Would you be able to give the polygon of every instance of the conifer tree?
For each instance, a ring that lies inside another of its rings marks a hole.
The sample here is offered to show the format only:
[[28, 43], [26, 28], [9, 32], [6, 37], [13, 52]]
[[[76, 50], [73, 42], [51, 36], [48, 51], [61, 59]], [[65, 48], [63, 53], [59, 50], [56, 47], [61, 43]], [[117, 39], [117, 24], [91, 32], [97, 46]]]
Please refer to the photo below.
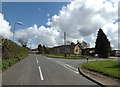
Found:
[[111, 48], [109, 40], [108, 40], [106, 35], [104, 33], [101, 28], [100, 28], [98, 32], [97, 38], [95, 44], [96, 44], [95, 47], [95, 52], [100, 56], [98, 57], [104, 58], [108, 58], [109, 54], [111, 50]]

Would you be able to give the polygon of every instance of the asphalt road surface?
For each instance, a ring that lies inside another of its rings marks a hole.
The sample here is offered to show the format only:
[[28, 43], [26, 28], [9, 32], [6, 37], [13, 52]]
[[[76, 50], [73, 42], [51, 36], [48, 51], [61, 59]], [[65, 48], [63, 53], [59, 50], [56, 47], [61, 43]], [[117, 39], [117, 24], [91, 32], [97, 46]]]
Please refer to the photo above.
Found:
[[87, 61], [85, 60], [67, 59], [63, 59], [51, 58], [45, 57], [41, 55], [30, 54], [27, 58], [24, 59], [20, 62], [15, 65], [8, 70], [3, 73], [2, 78], [2, 84], [5, 85], [98, 85], [89, 80], [84, 77], [81, 76], [78, 71], [78, 66], [82, 63]]

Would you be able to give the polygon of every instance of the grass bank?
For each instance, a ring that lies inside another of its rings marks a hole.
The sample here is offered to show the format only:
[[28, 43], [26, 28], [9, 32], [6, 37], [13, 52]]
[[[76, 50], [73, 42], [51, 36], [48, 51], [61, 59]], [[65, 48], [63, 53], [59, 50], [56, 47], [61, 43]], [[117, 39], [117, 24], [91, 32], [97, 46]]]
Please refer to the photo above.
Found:
[[[63, 55], [58, 55], [46, 54], [42, 54], [45, 56], [53, 58], [58, 58], [71, 59], [86, 59], [86, 55], [74, 55], [70, 56], [72, 55], [67, 55], [67, 57], [66, 57]], [[89, 56], [89, 59], [93, 59], [95, 57]]]
[[28, 54], [22, 54], [24, 55], [17, 57], [19, 58], [6, 59], [4, 60], [3, 58], [1, 65], [2, 63], [1, 67], [2, 65], [1, 69], [2, 67], [2, 71], [6, 70], [7, 68], [16, 63], [20, 61], [28, 56]]
[[120, 78], [120, 62], [118, 62], [110, 60], [105, 60], [101, 61], [94, 61], [86, 63], [84, 63], [82, 64], [82, 68], [83, 68], [94, 71], [104, 74], [110, 76]]
[[0, 67], [2, 70], [2, 71], [6, 69], [12, 65], [18, 62], [24, 58], [26, 58], [28, 55], [28, 48], [19, 46], [19, 45], [10, 40], [6, 39], [2, 39], [2, 61], [0, 61], [0, 66], [2, 67]]

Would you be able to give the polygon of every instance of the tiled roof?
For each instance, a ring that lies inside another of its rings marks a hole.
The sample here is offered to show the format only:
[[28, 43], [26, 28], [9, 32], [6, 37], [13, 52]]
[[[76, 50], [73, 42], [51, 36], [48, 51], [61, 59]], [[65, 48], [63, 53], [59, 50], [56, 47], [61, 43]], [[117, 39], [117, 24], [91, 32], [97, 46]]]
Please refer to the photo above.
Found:
[[[66, 48], [71, 47], [69, 48], [73, 48], [77, 45], [79, 45], [77, 44], [72, 44], [74, 45], [66, 45]], [[65, 47], [65, 45], [60, 45], [62, 46], [56, 46], [51, 49], [58, 48]], [[82, 47], [79, 43], [80, 48], [82, 49]]]

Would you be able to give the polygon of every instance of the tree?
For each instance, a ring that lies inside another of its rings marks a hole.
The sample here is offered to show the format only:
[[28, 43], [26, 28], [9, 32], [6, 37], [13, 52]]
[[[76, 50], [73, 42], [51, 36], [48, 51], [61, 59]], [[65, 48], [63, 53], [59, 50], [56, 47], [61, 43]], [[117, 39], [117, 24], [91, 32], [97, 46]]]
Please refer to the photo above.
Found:
[[43, 44], [43, 52], [46, 54], [47, 53], [47, 49]]
[[47, 45], [46, 50], [47, 48], [47, 54], [49, 54], [49, 47]]
[[82, 41], [81, 45], [83, 49], [87, 48], [91, 45], [85, 41]]
[[40, 43], [38, 46], [38, 50], [41, 55], [42, 53], [42, 45]]
[[109, 54], [111, 50], [111, 48], [109, 40], [108, 40], [106, 35], [104, 33], [101, 28], [100, 28], [98, 32], [97, 37], [95, 44], [96, 44], [95, 47], [95, 54], [96, 52], [99, 56], [100, 57], [104, 58], [108, 58]]
[[73, 43], [72, 41], [70, 45], [75, 45], [74, 41]]
[[28, 40], [23, 38], [19, 38], [21, 39], [18, 39], [18, 41], [23, 47], [27, 47]]
[[66, 41], [66, 45], [70, 45], [71, 43], [71, 41]]

